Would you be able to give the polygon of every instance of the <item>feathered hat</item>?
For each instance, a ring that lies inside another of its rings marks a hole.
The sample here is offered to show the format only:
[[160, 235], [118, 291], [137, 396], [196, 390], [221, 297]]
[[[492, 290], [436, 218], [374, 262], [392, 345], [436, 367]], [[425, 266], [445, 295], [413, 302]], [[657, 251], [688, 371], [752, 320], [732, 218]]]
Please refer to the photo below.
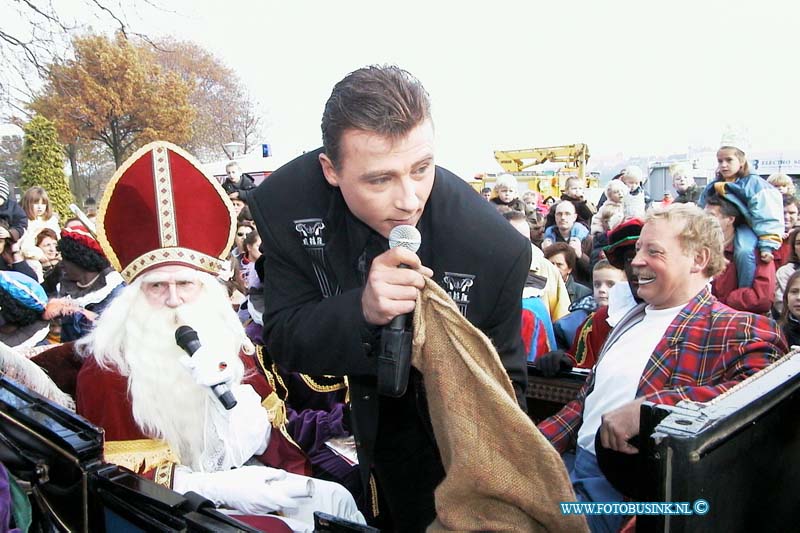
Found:
[[635, 218], [623, 222], [612, 229], [607, 234], [609, 244], [603, 248], [607, 259], [611, 265], [619, 269], [624, 270], [625, 262], [624, 257], [625, 251], [634, 248], [643, 227], [643, 222], [639, 219]]

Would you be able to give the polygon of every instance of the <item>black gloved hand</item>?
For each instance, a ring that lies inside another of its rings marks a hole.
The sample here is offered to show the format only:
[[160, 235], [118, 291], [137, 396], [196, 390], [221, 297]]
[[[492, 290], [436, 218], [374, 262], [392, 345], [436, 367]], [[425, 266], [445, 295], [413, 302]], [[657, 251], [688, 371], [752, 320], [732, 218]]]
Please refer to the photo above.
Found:
[[550, 351], [536, 358], [535, 365], [542, 373], [546, 377], [553, 377], [561, 370], [569, 371], [572, 367], [571, 361], [564, 350], [558, 350]]

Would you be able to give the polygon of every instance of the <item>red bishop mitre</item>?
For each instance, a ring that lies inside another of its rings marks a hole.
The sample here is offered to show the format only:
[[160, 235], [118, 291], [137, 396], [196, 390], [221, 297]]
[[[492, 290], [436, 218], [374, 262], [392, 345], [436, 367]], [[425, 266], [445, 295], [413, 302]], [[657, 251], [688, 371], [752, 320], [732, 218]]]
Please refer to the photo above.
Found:
[[106, 188], [97, 216], [97, 230], [98, 240], [110, 262], [129, 284], [148, 269], [166, 265], [184, 265], [216, 275], [219, 271], [232, 246], [236, 227], [236, 218], [233, 205], [219, 183], [201, 170], [199, 162], [182, 149], [168, 142], [158, 141], [144, 146], [131, 156], [116, 172]]

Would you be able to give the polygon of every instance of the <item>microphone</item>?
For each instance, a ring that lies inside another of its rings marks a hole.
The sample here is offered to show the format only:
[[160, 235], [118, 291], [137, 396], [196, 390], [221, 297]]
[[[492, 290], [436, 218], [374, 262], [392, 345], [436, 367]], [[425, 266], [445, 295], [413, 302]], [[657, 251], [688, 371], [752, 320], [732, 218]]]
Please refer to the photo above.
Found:
[[[175, 338], [177, 345], [181, 348], [191, 357], [201, 346], [197, 332], [192, 327], [185, 325], [178, 327], [175, 333]], [[227, 383], [223, 382], [210, 387], [216, 396], [220, 401], [227, 411], [231, 409], [238, 403], [229, 388]]]
[[[415, 253], [419, 250], [421, 243], [421, 235], [415, 226], [407, 225], [398, 225], [391, 230], [388, 238], [389, 242], [389, 248], [392, 249], [400, 247], [405, 248]], [[407, 313], [393, 318], [391, 322], [387, 327], [391, 329], [404, 329], [408, 317]], [[401, 264], [399, 268], [407, 268], [407, 266]]]
[[[402, 314], [393, 318], [389, 324], [383, 327], [381, 334], [381, 348], [378, 358], [378, 367], [377, 384], [379, 393], [385, 395], [393, 397], [399, 397], [406, 393], [411, 361], [411, 348], [412, 334], [405, 329], [409, 314]], [[400, 247], [406, 248], [416, 253], [421, 245], [421, 236], [419, 232], [414, 226], [406, 225], [401, 225], [393, 228], [389, 235], [389, 249]], [[406, 266], [400, 265], [401, 269]]]

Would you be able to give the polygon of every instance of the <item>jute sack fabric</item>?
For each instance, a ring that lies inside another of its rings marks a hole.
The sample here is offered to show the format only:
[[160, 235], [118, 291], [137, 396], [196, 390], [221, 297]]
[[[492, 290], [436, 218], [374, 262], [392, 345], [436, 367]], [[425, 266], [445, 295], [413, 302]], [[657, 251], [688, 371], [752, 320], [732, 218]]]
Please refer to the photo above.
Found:
[[566, 469], [559, 455], [517, 404], [511, 383], [490, 340], [462, 316], [449, 296], [433, 280], [428, 280], [425, 289], [419, 295], [415, 312], [412, 363], [423, 375], [434, 432], [447, 476], [435, 491], [436, 520], [428, 527], [427, 532], [450, 531], [552, 531], [579, 532], [588, 531], [584, 516], [562, 515], [559, 503], [576, 501]]

